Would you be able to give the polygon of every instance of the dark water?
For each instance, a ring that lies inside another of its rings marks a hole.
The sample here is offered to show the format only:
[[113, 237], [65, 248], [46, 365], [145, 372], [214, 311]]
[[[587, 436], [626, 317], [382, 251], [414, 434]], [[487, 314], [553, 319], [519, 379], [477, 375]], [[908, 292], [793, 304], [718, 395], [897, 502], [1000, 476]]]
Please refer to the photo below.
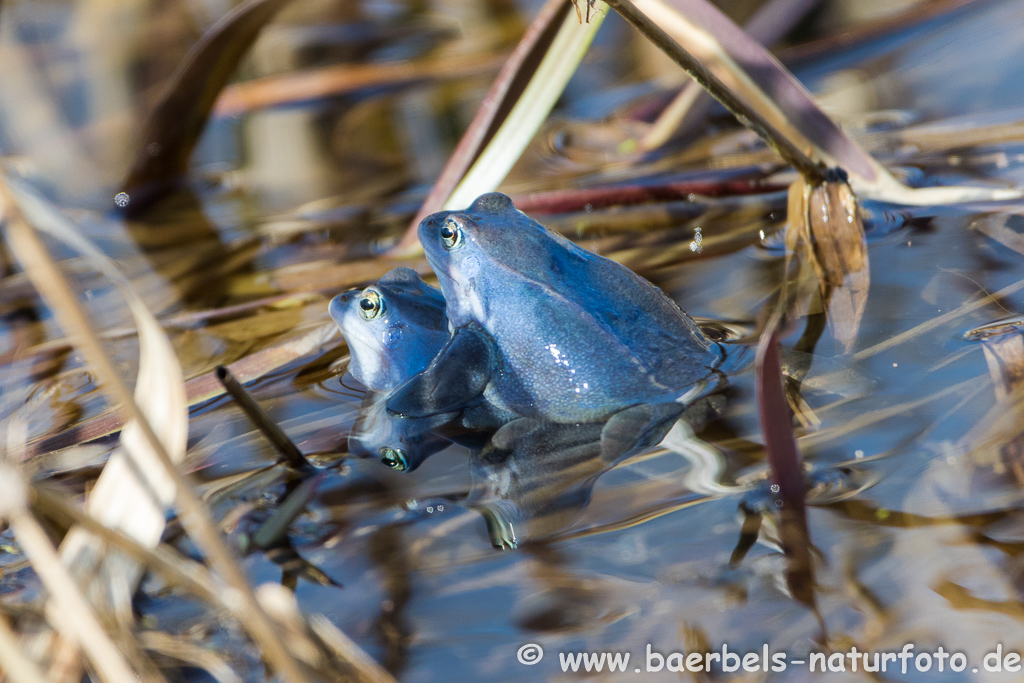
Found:
[[[867, 673], [830, 673], [834, 680], [1016, 680], [1015, 674], [971, 673], [999, 643], [1008, 652], [1024, 652], [1021, 547], [1020, 410], [985, 357], [1013, 353], [1016, 332], [977, 342], [963, 333], [1022, 311], [1024, 254], [989, 237], [979, 226], [999, 225], [1019, 237], [1019, 205], [930, 209], [869, 206], [870, 293], [855, 344], [848, 354], [827, 325], [811, 353], [796, 351], [803, 321], [782, 342], [784, 367], [802, 376], [797, 434], [801, 453], [819, 488], [807, 498], [813, 581], [794, 597], [773, 514], [766, 514], [760, 537], [739, 564], [729, 562], [744, 533], [741, 505], [770, 499], [750, 363], [730, 375], [721, 412], [688, 440], [682, 426], [661, 446], [607, 465], [565, 446], [589, 442], [575, 433], [489, 464], [458, 446], [434, 455], [413, 473], [392, 472], [374, 460], [342, 459], [363, 392], [343, 376], [345, 352], [338, 339], [252, 383], [251, 391], [303, 449], [332, 464], [308, 508], [290, 527], [288, 541], [296, 555], [344, 587], [298, 579], [294, 590], [303, 611], [323, 614], [403, 681], [571, 680], [589, 675], [562, 673], [557, 653], [629, 652], [628, 672], [646, 668], [647, 645], [660, 653], [717, 651], [785, 653], [790, 661], [821, 651], [895, 652], [912, 642], [916, 652], [962, 652], [969, 663], [963, 672]], [[395, 238], [482, 96], [489, 75], [403, 88], [376, 88], [214, 121], [195, 156], [194, 203], [167, 208], [163, 226], [125, 225], [98, 217], [127, 154], [96, 152], [100, 119], [132, 138], [117, 114], [135, 122], [145, 97], [134, 91], [123, 109], [100, 110], [87, 73], [89, 41], [75, 55], [57, 51], [73, 21], [63, 12], [14, 7], [0, 36], [38, 45], [33, 73], [66, 74], [52, 86], [59, 128], [80, 141], [62, 158], [5, 101], [0, 142], [26, 159], [28, 172], [133, 273], [161, 273], [144, 293], [161, 316], [194, 312], [284, 293], [313, 292], [311, 297], [172, 331], [187, 377], [193, 377], [326, 323], [329, 295], [370, 279], [363, 269], [382, 239]], [[980, 3], [898, 34], [796, 63], [796, 69], [883, 161], [899, 166], [917, 185], [994, 180], [1017, 182], [1022, 174], [1021, 134], [997, 131], [981, 144], [957, 146], [958, 137], [994, 121], [1018, 121], [1024, 111], [1018, 64], [1024, 48], [1024, 10], [1018, 2]], [[702, 135], [708, 150], [617, 169], [586, 143], [600, 137], [585, 102], [629, 100], [656, 90], [630, 68], [641, 59], [639, 38], [613, 16], [561, 107], [583, 120], [554, 120], [503, 188], [511, 194], [622, 179], [647, 180], [768, 173], [772, 157], [720, 117]], [[657, 260], [613, 241], [612, 229], [576, 236], [582, 245], [629, 264], [697, 317], [752, 327], [781, 280], [785, 207], [775, 198], [751, 209], [726, 205], [673, 227], [678, 254]], [[259, 527], [284, 489], [279, 477], [246, 478], [276, 457], [230, 402], [220, 397], [193, 407], [189, 462], [218, 519], [241, 520], [230, 528], [234, 541]], [[417, 56], [451, 41], [447, 26], [385, 2], [329, 16], [338, 27], [363, 19], [386, 36], [351, 55], [309, 49], [299, 65]], [[160, 630], [195, 634], [223, 653], [245, 679], [261, 679], [263, 667], [235, 630], [152, 578], [144, 584], [137, 610]], [[31, 390], [4, 379], [4, 392], [29, 391], [35, 408], [29, 430], [34, 437], [103, 413], [105, 406], [73, 355]], [[739, 233], [735, 249], [699, 257], [687, 247], [698, 225], [705, 237]], [[283, 568], [264, 553], [248, 554], [244, 565], [254, 583], [280, 581]], [[29, 600], [36, 592], [29, 571], [0, 578], [6, 600]], [[516, 516], [518, 550], [495, 550], [495, 525]], [[596, 680], [678, 680], [680, 673], [662, 672], [588, 674]], [[744, 680], [811, 679], [804, 665], [791, 664], [784, 673], [748, 672]], [[109, 328], [126, 322], [103, 304], [103, 284], [96, 282], [93, 310]], [[508, 8], [480, 10], [494, 28], [522, 25]], [[925, 139], [912, 126], [959, 116], [942, 135]], [[546, 656], [532, 667], [516, 661], [521, 645], [541, 644]], [[478, 36], [461, 46], [474, 54], [508, 42], [499, 36]], [[40, 461], [73, 481], [83, 467], [46, 455]], [[246, 66], [246, 77], [275, 71], [270, 50]], [[111, 342], [128, 369], [135, 361], [131, 336]], [[305, 39], [310, 16], [297, 10], [283, 21]], [[39, 341], [61, 338], [44, 310]], [[641, 225], [626, 233], [631, 240], [672, 227]], [[149, 78], [163, 83], [168, 68], [154, 55]], [[96, 164], [94, 178], [72, 177], [75, 163]], [[8, 316], [0, 339], [11, 348], [17, 328]], [[101, 441], [93, 456], [99, 463], [110, 443]]]

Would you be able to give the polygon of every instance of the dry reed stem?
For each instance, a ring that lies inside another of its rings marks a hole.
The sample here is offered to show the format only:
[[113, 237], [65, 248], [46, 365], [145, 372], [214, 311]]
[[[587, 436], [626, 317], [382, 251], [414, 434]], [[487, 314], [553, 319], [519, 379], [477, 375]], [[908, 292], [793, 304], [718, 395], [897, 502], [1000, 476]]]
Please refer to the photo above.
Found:
[[490, 73], [500, 68], [506, 61], [505, 55], [486, 55], [468, 61], [463, 54], [451, 57], [421, 61], [363, 65], [350, 64], [306, 70], [301, 72], [265, 77], [227, 86], [219, 96], [212, 115], [219, 117], [238, 116], [263, 108], [347, 94], [358, 90], [385, 86], [396, 87], [423, 81], [440, 79], [452, 80]]
[[849, 174], [851, 184], [860, 195], [883, 201], [917, 206], [1017, 199], [1023, 194], [1016, 189], [957, 186], [911, 188], [901, 183], [826, 115], [796, 78], [761, 45], [746, 34], [719, 10], [706, 0], [609, 0], [609, 4], [714, 96], [748, 128], [754, 131], [809, 181], [822, 180], [826, 169], [840, 167]]
[[79, 588], [64, 566], [56, 550], [41, 526], [28, 510], [27, 492], [19, 471], [5, 464], [0, 464], [0, 517], [8, 520], [22, 549], [32, 562], [33, 568], [60, 609], [60, 617], [53, 625], [63, 636], [76, 643], [83, 649], [102, 680], [114, 683], [134, 683], [139, 677], [128, 665], [119, 649], [115, 646], [94, 614]]
[[0, 614], [0, 673], [5, 674], [9, 679], [18, 683], [48, 683], [47, 678], [32, 660], [25, 655], [18, 643], [16, 634], [12, 631], [6, 619]]
[[80, 306], [67, 304], [77, 301], [70, 284], [54, 262], [33, 228], [21, 217], [8, 190], [0, 184], [0, 195], [4, 200], [9, 239], [12, 246], [26, 265], [29, 275], [68, 333], [76, 342], [113, 401], [121, 406], [129, 420], [138, 424], [142, 436], [175, 486], [174, 496], [184, 526], [216, 570], [234, 591], [240, 620], [260, 646], [273, 668], [288, 680], [299, 682], [306, 680], [305, 674], [286, 649], [278, 631], [260, 608], [241, 568], [232, 556], [202, 504], [192, 492], [188, 483], [176, 467], [166, 449], [103, 348], [99, 337]]
[[165, 656], [184, 662], [205, 671], [219, 683], [242, 683], [242, 679], [234, 672], [223, 658], [203, 647], [183, 638], [171, 636], [162, 632], [145, 632], [138, 635], [141, 646]]

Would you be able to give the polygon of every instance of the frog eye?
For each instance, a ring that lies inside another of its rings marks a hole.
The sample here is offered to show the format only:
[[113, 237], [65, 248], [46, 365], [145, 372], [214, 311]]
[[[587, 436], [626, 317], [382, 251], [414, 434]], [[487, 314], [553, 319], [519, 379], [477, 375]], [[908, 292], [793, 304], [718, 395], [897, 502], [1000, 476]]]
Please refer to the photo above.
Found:
[[382, 447], [380, 450], [380, 459], [383, 464], [393, 469], [401, 471], [407, 471], [409, 467], [408, 461], [404, 453], [401, 449], [396, 449], [388, 447]]
[[461, 226], [454, 218], [448, 218], [442, 225], [440, 231], [441, 240], [443, 245], [447, 250], [451, 250], [460, 245], [463, 241], [463, 235]]
[[359, 301], [359, 305], [360, 313], [365, 320], [373, 320], [377, 318], [384, 312], [385, 308], [384, 300], [376, 290], [368, 289], [363, 292], [362, 297]]

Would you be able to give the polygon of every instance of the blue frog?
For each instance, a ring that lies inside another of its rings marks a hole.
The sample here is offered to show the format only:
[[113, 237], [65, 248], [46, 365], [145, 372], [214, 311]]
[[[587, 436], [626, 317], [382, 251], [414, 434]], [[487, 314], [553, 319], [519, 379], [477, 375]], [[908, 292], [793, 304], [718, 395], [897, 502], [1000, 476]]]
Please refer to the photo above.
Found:
[[386, 404], [389, 411], [398, 415], [419, 417], [480, 409], [488, 420], [528, 417], [562, 424], [599, 421], [644, 404], [671, 402], [682, 405], [704, 392], [722, 355], [685, 312], [653, 285], [620, 264], [584, 250], [517, 210], [507, 195], [492, 193], [480, 196], [466, 211], [443, 211], [427, 217], [419, 226], [419, 238], [445, 298], [452, 336], [428, 367], [395, 391]]
[[449, 445], [449, 441], [435, 433], [436, 419], [403, 419], [387, 413], [385, 407], [389, 392], [425, 368], [449, 339], [444, 297], [438, 290], [425, 284], [413, 269], [399, 268], [388, 272], [376, 285], [363, 289], [344, 292], [330, 301], [329, 311], [345, 338], [350, 350], [349, 373], [370, 390], [365, 396], [357, 419], [349, 436], [349, 452], [360, 457], [378, 457], [386, 465], [396, 470], [411, 471], [431, 455]]
[[409, 268], [397, 268], [384, 275], [377, 284], [367, 288], [347, 291], [333, 298], [329, 305], [329, 313], [341, 330], [350, 350], [349, 373], [369, 389], [376, 391], [390, 391], [427, 367], [449, 338], [445, 299], [438, 290], [425, 284], [416, 271]]

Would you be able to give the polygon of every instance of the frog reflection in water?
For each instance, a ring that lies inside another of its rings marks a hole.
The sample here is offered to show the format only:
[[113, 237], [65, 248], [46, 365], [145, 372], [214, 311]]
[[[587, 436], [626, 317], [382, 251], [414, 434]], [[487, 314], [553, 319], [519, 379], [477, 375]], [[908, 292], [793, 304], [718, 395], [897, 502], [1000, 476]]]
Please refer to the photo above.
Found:
[[385, 409], [388, 393], [426, 367], [449, 338], [444, 299], [439, 291], [425, 284], [413, 269], [399, 268], [389, 272], [373, 287], [341, 293], [330, 302], [329, 313], [342, 331], [350, 350], [349, 373], [370, 390], [365, 396], [356, 422], [349, 437], [349, 452], [359, 456], [379, 457], [388, 467], [408, 471], [414, 469], [428, 456], [447, 446], [449, 442], [433, 433], [434, 421], [406, 420], [389, 415]]
[[683, 403], [704, 391], [721, 356], [689, 316], [658, 289], [622, 265], [582, 249], [518, 211], [504, 194], [483, 194], [466, 211], [446, 211], [431, 215], [420, 224], [419, 237], [429, 262], [438, 277], [453, 335], [428, 368], [393, 393], [387, 408], [396, 414], [420, 417], [452, 412], [480, 403], [490, 406], [492, 413], [566, 423], [599, 421], [635, 405], [670, 402]]

